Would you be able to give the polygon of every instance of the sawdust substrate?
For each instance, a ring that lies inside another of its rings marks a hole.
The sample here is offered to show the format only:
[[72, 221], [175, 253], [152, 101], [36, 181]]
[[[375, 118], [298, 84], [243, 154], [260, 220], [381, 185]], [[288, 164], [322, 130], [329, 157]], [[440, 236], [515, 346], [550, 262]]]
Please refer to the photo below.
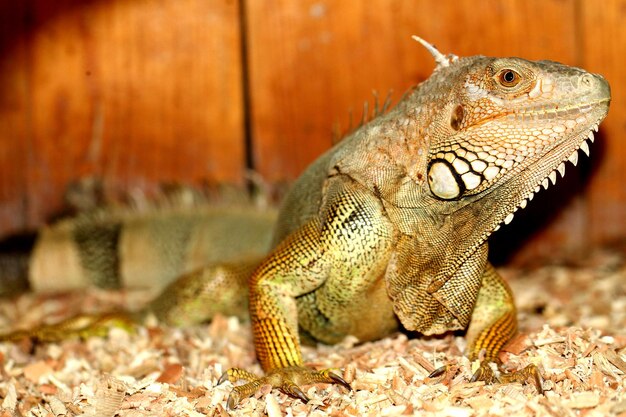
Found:
[[[529, 364], [537, 364], [543, 376], [544, 395], [539, 395], [533, 386], [516, 383], [489, 385], [479, 382], [469, 382], [475, 365], [462, 355], [466, 345], [462, 335], [451, 334], [433, 338], [422, 338], [400, 334], [372, 343], [359, 344], [349, 338], [337, 346], [305, 347], [303, 353], [307, 363], [317, 368], [336, 367], [354, 390], [321, 384], [303, 388], [312, 401], [307, 404], [266, 387], [254, 397], [243, 400], [236, 410], [227, 410], [226, 401], [232, 384], [216, 385], [220, 376], [228, 367], [241, 367], [260, 374], [261, 370], [255, 361], [249, 325], [234, 318], [219, 317], [210, 324], [186, 329], [175, 329], [148, 322], [134, 333], [112, 328], [107, 337], [34, 346], [29, 342], [0, 344], [0, 416], [228, 416], [266, 415], [271, 416], [383, 416], [406, 415], [463, 417], [484, 416], [626, 416], [626, 268], [624, 251], [604, 250], [591, 254], [575, 265], [555, 265], [529, 269], [499, 269], [513, 288], [519, 308], [520, 335], [509, 344], [502, 356], [507, 368], [520, 369]], [[51, 296], [29, 295], [0, 303], [0, 323], [5, 329], [32, 326], [43, 319], [53, 321], [81, 310], [98, 310], [112, 304], [138, 306], [147, 295], [92, 290], [87, 293]], [[438, 378], [427, 377], [431, 370], [450, 363], [449, 372]]]

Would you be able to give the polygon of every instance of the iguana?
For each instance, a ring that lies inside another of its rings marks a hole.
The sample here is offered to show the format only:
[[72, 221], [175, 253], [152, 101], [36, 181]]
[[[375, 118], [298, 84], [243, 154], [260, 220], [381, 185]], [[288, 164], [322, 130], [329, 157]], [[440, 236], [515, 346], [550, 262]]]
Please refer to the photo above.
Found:
[[[401, 328], [429, 335], [460, 329], [467, 330], [469, 359], [481, 361], [474, 378], [491, 382], [495, 378], [489, 363], [496, 362], [502, 346], [513, 337], [517, 328], [516, 310], [510, 289], [487, 260], [489, 235], [503, 223], [508, 224], [517, 210], [525, 207], [535, 194], [563, 175], [567, 159], [576, 165], [579, 149], [589, 154], [588, 142], [609, 110], [610, 88], [603, 77], [550, 61], [533, 62], [518, 58], [465, 57], [444, 55], [420, 38], [416, 38], [436, 59], [434, 74], [413, 89], [391, 110], [357, 129], [316, 160], [299, 178], [281, 206], [270, 252], [258, 263], [218, 263], [189, 274], [171, 284], [149, 307], [162, 318], [210, 319], [210, 312], [199, 313], [201, 304], [230, 297], [241, 307], [247, 299], [257, 357], [266, 375], [260, 378], [242, 369], [229, 369], [220, 381], [247, 382], [233, 388], [228, 402], [231, 407], [266, 383], [307, 401], [300, 385], [315, 382], [349, 384], [329, 370], [317, 371], [304, 366], [300, 350], [301, 334], [325, 343], [336, 343], [349, 334], [363, 341], [381, 338]], [[536, 368], [530, 367], [516, 373], [503, 375], [502, 379], [533, 379], [541, 390]], [[73, 327], [71, 323], [53, 329], [52, 333]]]

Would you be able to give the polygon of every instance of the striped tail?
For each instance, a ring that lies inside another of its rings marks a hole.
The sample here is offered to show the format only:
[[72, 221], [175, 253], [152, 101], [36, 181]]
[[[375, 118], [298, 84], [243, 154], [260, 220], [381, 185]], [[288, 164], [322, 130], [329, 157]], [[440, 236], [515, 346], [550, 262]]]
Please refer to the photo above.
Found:
[[20, 253], [4, 253], [0, 246], [0, 296], [13, 294], [29, 289], [40, 292], [61, 291], [94, 286], [105, 288], [149, 288], [158, 291], [181, 275], [210, 264], [236, 261], [242, 259], [258, 259], [268, 252], [271, 241], [271, 236], [276, 214], [273, 210], [260, 211], [254, 208], [215, 208], [199, 206], [191, 208], [159, 210], [148, 213], [138, 213], [128, 212], [102, 215], [84, 216], [59, 222], [40, 230], [30, 252], [27, 247]]

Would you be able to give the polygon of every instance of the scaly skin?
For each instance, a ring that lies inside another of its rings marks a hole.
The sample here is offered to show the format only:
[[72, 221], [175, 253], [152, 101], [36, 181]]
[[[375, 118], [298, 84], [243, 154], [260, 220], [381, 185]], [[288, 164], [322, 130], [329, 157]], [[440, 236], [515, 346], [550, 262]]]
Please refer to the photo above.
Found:
[[[295, 183], [280, 212], [272, 250], [255, 269], [253, 263], [208, 266], [173, 283], [151, 306], [157, 315], [169, 321], [210, 319], [215, 309], [199, 310], [214, 294], [227, 293], [230, 300], [223, 309], [244, 305], [242, 298], [248, 297], [256, 354], [266, 374], [260, 378], [242, 369], [230, 369], [221, 379], [235, 382], [241, 379], [248, 382], [233, 389], [228, 403], [232, 407], [267, 383], [306, 401], [301, 385], [314, 382], [349, 384], [328, 370], [316, 371], [303, 366], [299, 332], [325, 343], [335, 343], [352, 334], [362, 341], [381, 338], [400, 328], [431, 335], [466, 328], [470, 359], [482, 361], [474, 377], [489, 382], [496, 380], [489, 364], [497, 361], [501, 348], [517, 331], [516, 309], [510, 289], [487, 260], [489, 235], [503, 223], [509, 223], [517, 209], [524, 208], [534, 194], [556, 180], [556, 172], [564, 173], [564, 161], [576, 162], [579, 148], [588, 153], [587, 140], [609, 111], [610, 89], [603, 77], [549, 61], [532, 62], [517, 58], [459, 57], [443, 55], [419, 38], [435, 57], [438, 65], [430, 78], [413, 89], [394, 109], [361, 127], [314, 162]], [[541, 390], [537, 369], [533, 367], [499, 377], [501, 381], [530, 380]]]

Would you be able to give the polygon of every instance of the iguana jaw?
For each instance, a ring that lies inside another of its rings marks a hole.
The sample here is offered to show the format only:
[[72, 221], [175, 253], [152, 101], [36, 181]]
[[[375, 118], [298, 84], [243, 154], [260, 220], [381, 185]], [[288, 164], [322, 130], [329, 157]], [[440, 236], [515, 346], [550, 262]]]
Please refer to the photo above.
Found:
[[[549, 172], [536, 178], [534, 182], [530, 182], [524, 187], [522, 192], [513, 194], [523, 196], [519, 201], [514, 201], [508, 211], [504, 212], [504, 218], [497, 223], [492, 231], [498, 230], [502, 224], [508, 224], [513, 220], [515, 212], [526, 207], [529, 201], [533, 199], [535, 194], [541, 191], [541, 189], [548, 189], [551, 183], [556, 184], [558, 176], [564, 177], [566, 170], [566, 162], [570, 162], [576, 167], [579, 157], [579, 149], [589, 157], [590, 151], [589, 143], [593, 143], [594, 139], [594, 132], [598, 132], [599, 124], [606, 114], [606, 113], [588, 129], [570, 139], [567, 144], [572, 144], [563, 150], [554, 149], [554, 153], [562, 156], [558, 158], [551, 158], [550, 160], [555, 161], [536, 172]], [[503, 184], [501, 189], [513, 191], [514, 187]], [[533, 170], [532, 166], [527, 169]]]

